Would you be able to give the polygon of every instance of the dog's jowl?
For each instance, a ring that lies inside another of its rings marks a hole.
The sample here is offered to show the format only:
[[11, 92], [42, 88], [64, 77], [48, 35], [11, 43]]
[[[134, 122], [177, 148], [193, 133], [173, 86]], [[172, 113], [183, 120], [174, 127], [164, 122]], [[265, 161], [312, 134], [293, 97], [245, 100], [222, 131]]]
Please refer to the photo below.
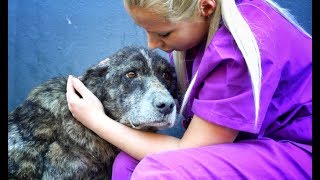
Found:
[[[66, 77], [57, 77], [45, 82], [31, 91], [26, 100], [13, 111], [9, 113], [8, 120], [8, 173], [9, 179], [110, 179], [112, 164], [118, 149], [98, 136], [74, 119], [68, 108], [66, 98]], [[129, 46], [122, 49], [89, 69], [79, 78], [100, 100], [103, 104], [106, 114], [113, 119], [130, 127], [146, 131], [168, 128], [174, 125], [176, 117], [176, 107], [174, 99], [176, 98], [176, 76], [173, 68], [164, 58], [152, 51], [145, 48]]]

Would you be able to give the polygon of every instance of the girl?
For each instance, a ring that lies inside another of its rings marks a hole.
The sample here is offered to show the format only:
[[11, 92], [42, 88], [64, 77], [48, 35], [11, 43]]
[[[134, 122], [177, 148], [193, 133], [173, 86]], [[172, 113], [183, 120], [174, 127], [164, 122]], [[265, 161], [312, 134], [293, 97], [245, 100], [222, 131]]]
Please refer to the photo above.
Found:
[[[68, 80], [67, 91], [68, 106], [74, 117], [97, 134], [123, 151], [116, 158], [113, 168], [113, 179], [199, 179], [236, 178], [255, 179], [259, 177], [270, 179], [311, 179], [312, 145], [312, 135], [311, 60], [311, 37], [289, 15], [286, 11], [270, 0], [124, 0], [126, 9], [135, 22], [147, 32], [149, 48], [159, 48], [169, 53], [170, 58], [174, 64], [178, 75], [179, 89], [185, 93], [180, 112], [185, 117], [186, 131], [181, 139], [165, 135], [139, 131], [115, 122], [105, 115], [100, 101], [77, 79], [70, 76]], [[77, 95], [76, 91], [80, 93], [82, 98]]]

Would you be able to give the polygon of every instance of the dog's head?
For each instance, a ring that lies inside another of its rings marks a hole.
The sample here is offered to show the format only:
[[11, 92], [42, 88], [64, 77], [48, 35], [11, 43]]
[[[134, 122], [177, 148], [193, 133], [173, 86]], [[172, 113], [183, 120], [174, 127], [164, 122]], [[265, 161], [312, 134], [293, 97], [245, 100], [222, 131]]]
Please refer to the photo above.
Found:
[[138, 129], [147, 129], [152, 128], [161, 129], [174, 126], [176, 118], [176, 105], [174, 100], [177, 96], [177, 86], [175, 70], [168, 61], [153, 51], [142, 47], [128, 46], [120, 50], [90, 69], [80, 78], [84, 83], [101, 101], [105, 109], [105, 113], [110, 117], [119, 122]]

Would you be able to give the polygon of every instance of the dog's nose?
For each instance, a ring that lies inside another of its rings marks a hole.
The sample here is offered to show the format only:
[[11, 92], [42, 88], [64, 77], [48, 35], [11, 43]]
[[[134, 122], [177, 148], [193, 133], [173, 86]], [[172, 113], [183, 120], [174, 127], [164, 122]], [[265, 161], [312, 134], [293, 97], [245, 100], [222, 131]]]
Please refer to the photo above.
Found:
[[160, 100], [161, 101], [155, 101], [154, 104], [156, 109], [159, 109], [157, 110], [165, 115], [169, 114], [173, 111], [174, 105], [174, 103], [173, 102]]

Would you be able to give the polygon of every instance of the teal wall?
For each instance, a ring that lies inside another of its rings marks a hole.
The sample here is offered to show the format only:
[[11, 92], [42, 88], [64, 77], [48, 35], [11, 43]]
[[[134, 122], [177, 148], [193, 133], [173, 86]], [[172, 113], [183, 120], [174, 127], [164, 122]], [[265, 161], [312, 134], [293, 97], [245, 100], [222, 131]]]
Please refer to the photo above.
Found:
[[9, 29], [8, 38], [9, 55], [8, 72], [9, 81], [8, 86], [8, 109], [9, 111], [23, 101], [30, 90], [40, 83], [54, 76], [65, 76], [69, 74], [80, 75], [86, 68], [103, 59], [116, 50], [125, 45], [136, 44], [145, 45], [146, 39], [143, 30], [136, 26], [125, 12], [122, 1], [118, 0], [97, 0], [93, 1], [79, 0], [32, 0], [24, 1], [10, 0], [8, 6]]

